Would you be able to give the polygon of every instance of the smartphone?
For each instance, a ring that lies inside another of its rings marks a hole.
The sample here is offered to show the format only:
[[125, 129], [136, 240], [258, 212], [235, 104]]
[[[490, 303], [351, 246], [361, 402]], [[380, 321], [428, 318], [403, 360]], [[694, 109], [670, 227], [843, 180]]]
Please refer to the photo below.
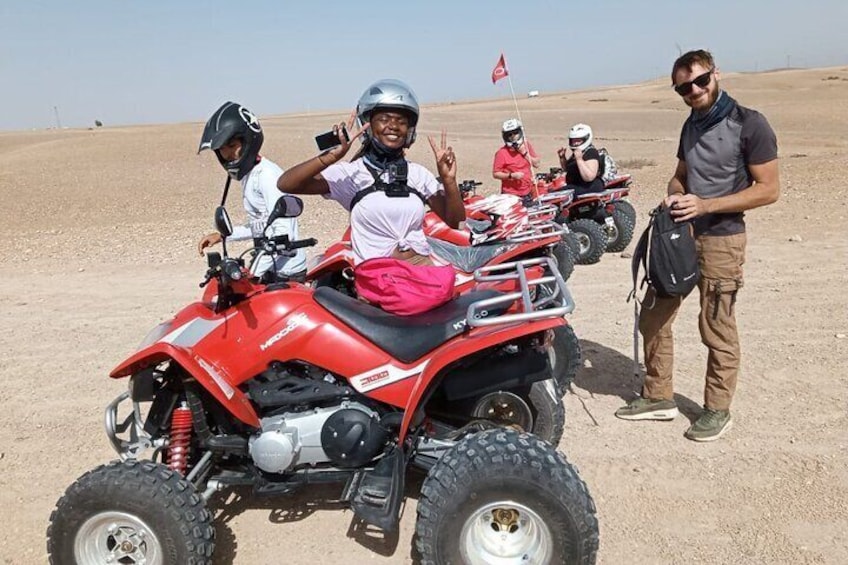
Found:
[[[335, 132], [331, 130], [314, 137], [319, 150], [324, 151], [340, 144], [339, 135]], [[345, 128], [342, 128], [341, 132], [345, 140], [349, 142], [349, 136]]]

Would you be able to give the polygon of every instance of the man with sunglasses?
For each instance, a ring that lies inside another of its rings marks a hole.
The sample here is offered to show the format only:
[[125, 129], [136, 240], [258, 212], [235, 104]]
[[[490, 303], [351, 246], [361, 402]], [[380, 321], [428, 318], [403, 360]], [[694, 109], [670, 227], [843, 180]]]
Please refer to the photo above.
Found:
[[[692, 222], [701, 273], [699, 284], [700, 304], [699, 326], [702, 340], [708, 349], [703, 413], [684, 435], [689, 439], [704, 442], [718, 439], [731, 428], [730, 404], [736, 387], [741, 355], [734, 310], [738, 290], [742, 287], [746, 242], [744, 211], [773, 203], [779, 198], [779, 183], [776, 136], [763, 115], [740, 105], [719, 87], [720, 74], [709, 51], [697, 50], [682, 54], [674, 63], [671, 75], [674, 90], [692, 110], [682, 129], [677, 153], [678, 163], [663, 202], [678, 222]], [[672, 325], [683, 298], [660, 298], [649, 288], [644, 300], [638, 326], [643, 336], [646, 373], [641, 397], [616, 411], [616, 416], [628, 420], [671, 420], [679, 413], [674, 401], [672, 380], [673, 348]]]

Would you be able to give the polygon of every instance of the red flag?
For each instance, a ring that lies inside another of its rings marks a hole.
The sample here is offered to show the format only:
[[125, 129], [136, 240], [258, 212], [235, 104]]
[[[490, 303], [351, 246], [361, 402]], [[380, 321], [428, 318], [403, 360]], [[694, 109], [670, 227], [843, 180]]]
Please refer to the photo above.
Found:
[[499, 80], [509, 75], [506, 65], [505, 59], [503, 54], [501, 54], [498, 62], [492, 72], [492, 79], [493, 85]]

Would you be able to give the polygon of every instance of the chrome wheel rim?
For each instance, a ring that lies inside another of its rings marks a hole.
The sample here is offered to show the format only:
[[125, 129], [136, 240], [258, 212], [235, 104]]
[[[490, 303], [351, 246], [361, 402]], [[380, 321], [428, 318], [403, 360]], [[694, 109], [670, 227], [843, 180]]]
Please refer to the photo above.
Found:
[[589, 251], [591, 244], [589, 236], [586, 234], [581, 232], [577, 232], [576, 235], [579, 247], [579, 252], [581, 256], [585, 254]]
[[523, 565], [548, 563], [553, 557], [553, 538], [549, 528], [537, 513], [525, 505], [509, 500], [505, 500], [488, 504], [478, 509], [465, 521], [460, 536], [460, 549], [464, 562], [473, 565], [494, 564], [505, 565], [514, 563]]
[[532, 432], [533, 418], [530, 408], [522, 398], [511, 392], [500, 391], [484, 395], [476, 405], [473, 411], [473, 417], [485, 419], [519, 428], [521, 431]]
[[100, 512], [86, 520], [80, 528], [74, 540], [74, 552], [76, 563], [83, 565], [100, 565], [112, 563], [117, 564], [161, 565], [163, 561], [163, 553], [161, 544], [153, 531], [143, 520], [132, 514], [115, 511]]

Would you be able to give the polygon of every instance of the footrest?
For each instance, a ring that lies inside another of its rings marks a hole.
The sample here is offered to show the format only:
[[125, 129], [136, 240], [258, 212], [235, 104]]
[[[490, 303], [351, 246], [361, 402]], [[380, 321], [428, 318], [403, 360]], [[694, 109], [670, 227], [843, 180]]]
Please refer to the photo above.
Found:
[[356, 516], [368, 523], [388, 532], [395, 532], [398, 526], [400, 506], [404, 496], [405, 456], [401, 448], [395, 447], [392, 452], [383, 458], [374, 469], [365, 473], [353, 494], [351, 506]]

